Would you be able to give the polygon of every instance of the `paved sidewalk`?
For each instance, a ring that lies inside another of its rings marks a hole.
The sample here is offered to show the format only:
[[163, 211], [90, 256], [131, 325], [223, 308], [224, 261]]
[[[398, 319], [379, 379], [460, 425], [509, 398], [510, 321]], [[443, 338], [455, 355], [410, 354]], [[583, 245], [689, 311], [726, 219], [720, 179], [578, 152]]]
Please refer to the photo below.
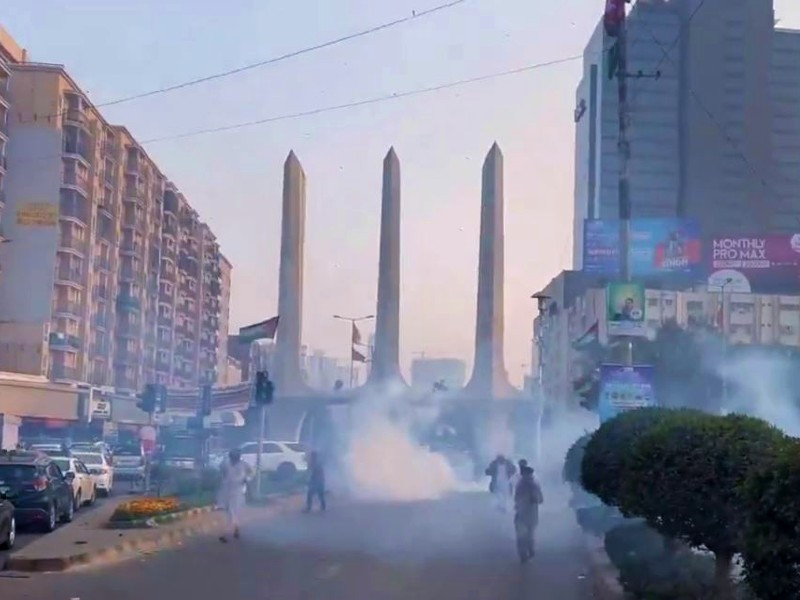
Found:
[[[222, 531], [225, 523], [224, 513], [206, 508], [189, 517], [152, 528], [119, 530], [106, 528], [110, 515], [120, 503], [129, 499], [123, 497], [56, 531], [35, 541], [18, 552], [12, 553], [7, 562], [6, 570], [31, 572], [62, 571], [75, 566], [101, 562], [111, 562], [135, 553], [144, 553], [172, 546], [191, 536], [203, 533], [216, 533]], [[299, 498], [286, 497], [276, 499], [266, 507], [246, 507], [243, 517], [244, 521], [289, 508], [298, 508]]]

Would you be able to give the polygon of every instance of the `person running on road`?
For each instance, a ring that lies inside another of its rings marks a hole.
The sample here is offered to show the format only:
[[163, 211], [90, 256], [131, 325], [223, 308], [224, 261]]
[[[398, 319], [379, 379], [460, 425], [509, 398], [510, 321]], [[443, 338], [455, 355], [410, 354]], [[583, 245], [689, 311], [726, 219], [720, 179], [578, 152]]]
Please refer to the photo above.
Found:
[[308, 465], [309, 479], [306, 498], [306, 507], [304, 512], [311, 512], [314, 497], [319, 498], [320, 507], [322, 511], [326, 511], [325, 486], [325, 471], [318, 451], [312, 451], [309, 456], [308, 461]]
[[498, 456], [490, 463], [485, 472], [491, 479], [489, 487], [490, 492], [493, 494], [496, 508], [503, 512], [507, 512], [512, 489], [512, 484], [511, 480], [515, 473], [516, 469], [512, 462], [502, 454], [498, 454]]
[[[253, 473], [249, 465], [241, 460], [241, 451], [233, 448], [229, 453], [228, 460], [222, 464], [222, 480], [220, 494], [221, 504], [226, 510], [229, 525], [232, 529], [233, 537], [238, 538], [240, 534], [240, 515], [245, 502], [246, 484], [252, 479]], [[228, 541], [224, 534], [220, 539], [223, 543]]]
[[539, 505], [543, 503], [543, 497], [540, 485], [533, 477], [534, 469], [526, 465], [521, 468], [520, 478], [517, 484], [514, 495], [515, 513], [514, 520], [517, 548], [521, 564], [524, 564], [534, 556], [534, 534], [538, 521]]

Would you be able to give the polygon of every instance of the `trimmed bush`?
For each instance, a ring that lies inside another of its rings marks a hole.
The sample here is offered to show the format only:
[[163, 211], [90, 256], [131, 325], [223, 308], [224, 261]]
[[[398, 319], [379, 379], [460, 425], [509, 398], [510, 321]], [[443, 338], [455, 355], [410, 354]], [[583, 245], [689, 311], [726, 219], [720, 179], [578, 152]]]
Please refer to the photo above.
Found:
[[744, 491], [748, 509], [748, 522], [745, 531], [743, 556], [745, 576], [748, 584], [758, 597], [767, 600], [782, 600], [790, 598], [800, 598], [800, 443], [793, 441], [784, 446], [776, 457], [767, 467], [752, 474], [746, 483]]
[[595, 432], [586, 443], [581, 464], [580, 480], [584, 488], [597, 496], [606, 504], [612, 506], [619, 506], [618, 495], [623, 476], [624, 465], [632, 442], [673, 412], [658, 408], [644, 408], [624, 413], [605, 423]]
[[694, 411], [675, 411], [635, 439], [628, 450], [623, 469], [622, 484], [616, 497], [624, 514], [643, 517], [653, 527], [665, 536], [682, 541], [693, 547], [709, 549], [716, 557], [716, 593], [719, 598], [731, 597], [730, 571], [733, 557], [740, 549], [746, 514], [742, 485], [753, 470], [763, 465], [775, 454], [784, 437], [777, 429], [758, 419], [736, 415], [720, 417]]
[[562, 474], [563, 481], [569, 483], [580, 483], [581, 479], [581, 465], [585, 451], [586, 446], [592, 437], [593, 433], [587, 433], [576, 441], [569, 449], [566, 454]]

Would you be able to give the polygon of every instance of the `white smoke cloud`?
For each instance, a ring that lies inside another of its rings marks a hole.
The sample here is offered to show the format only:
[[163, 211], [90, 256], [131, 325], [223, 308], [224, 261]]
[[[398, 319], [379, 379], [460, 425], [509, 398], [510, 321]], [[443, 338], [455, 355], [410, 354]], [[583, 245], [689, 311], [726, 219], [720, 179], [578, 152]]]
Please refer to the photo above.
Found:
[[408, 399], [401, 390], [388, 389], [364, 393], [351, 410], [340, 467], [343, 483], [350, 495], [361, 500], [407, 502], [438, 499], [461, 488], [453, 467], [446, 457], [423, 446], [417, 436], [417, 432], [431, 425], [440, 412], [433, 406], [420, 410], [406, 410]]

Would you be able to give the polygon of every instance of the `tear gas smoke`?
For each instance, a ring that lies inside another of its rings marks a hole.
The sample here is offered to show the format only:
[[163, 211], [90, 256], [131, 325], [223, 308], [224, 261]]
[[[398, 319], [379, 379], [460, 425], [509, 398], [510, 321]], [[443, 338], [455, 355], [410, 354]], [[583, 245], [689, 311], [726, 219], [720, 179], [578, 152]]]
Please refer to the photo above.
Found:
[[405, 409], [409, 398], [404, 396], [402, 390], [389, 388], [381, 391], [373, 391], [361, 396], [351, 410], [348, 430], [344, 435], [342, 458], [340, 467], [343, 483], [350, 495], [357, 499], [406, 502], [438, 499], [448, 493], [459, 489], [459, 482], [453, 467], [444, 455], [432, 451], [421, 444], [416, 432], [432, 425], [440, 413], [433, 405], [417, 411]]
[[797, 385], [798, 380], [797, 365], [789, 359], [771, 356], [755, 351], [746, 356], [734, 357], [720, 367], [720, 375], [727, 383], [729, 393], [722, 411], [740, 413], [764, 419], [790, 435], [800, 436], [800, 412], [797, 401], [798, 390]]

